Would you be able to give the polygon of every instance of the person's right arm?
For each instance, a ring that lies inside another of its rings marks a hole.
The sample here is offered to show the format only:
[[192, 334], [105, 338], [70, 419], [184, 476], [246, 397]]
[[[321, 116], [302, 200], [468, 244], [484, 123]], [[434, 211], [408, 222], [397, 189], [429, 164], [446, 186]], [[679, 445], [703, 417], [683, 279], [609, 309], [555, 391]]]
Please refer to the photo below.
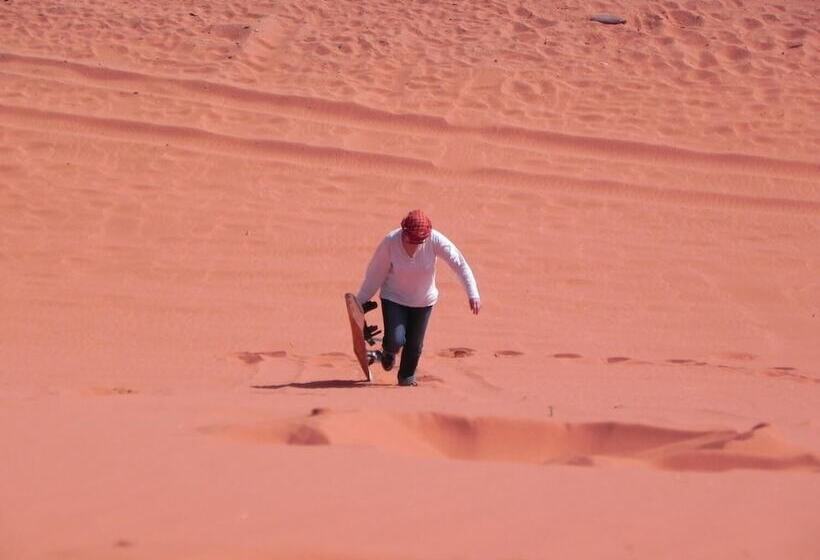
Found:
[[362, 284], [358, 292], [357, 297], [358, 301], [362, 304], [371, 299], [381, 287], [388, 274], [390, 267], [390, 260], [388, 242], [388, 238], [384, 238], [378, 246], [369, 264]]

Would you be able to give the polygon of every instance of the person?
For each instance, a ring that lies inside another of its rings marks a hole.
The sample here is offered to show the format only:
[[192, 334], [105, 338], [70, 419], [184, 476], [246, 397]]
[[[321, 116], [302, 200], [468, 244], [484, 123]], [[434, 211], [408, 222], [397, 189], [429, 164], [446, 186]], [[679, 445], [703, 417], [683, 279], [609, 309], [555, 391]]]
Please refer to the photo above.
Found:
[[397, 376], [399, 386], [413, 386], [417, 385], [415, 375], [422, 351], [425, 334], [432, 310], [437, 301], [439, 293], [435, 280], [437, 259], [442, 258], [458, 276], [467, 293], [469, 306], [473, 314], [478, 314], [482, 306], [477, 284], [472, 271], [463, 255], [451, 241], [438, 231], [433, 229], [431, 221], [421, 210], [413, 210], [401, 221], [401, 227], [388, 233], [378, 246], [369, 264], [357, 298], [362, 303], [368, 302], [379, 290], [384, 324], [381, 363], [386, 372], [393, 369], [397, 353], [401, 350], [401, 358]]

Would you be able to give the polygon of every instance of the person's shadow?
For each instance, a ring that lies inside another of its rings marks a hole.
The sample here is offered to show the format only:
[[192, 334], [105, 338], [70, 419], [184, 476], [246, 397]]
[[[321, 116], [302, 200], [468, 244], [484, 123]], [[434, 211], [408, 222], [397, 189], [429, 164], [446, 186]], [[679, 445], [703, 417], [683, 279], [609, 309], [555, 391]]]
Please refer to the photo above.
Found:
[[286, 388], [313, 389], [333, 389], [356, 388], [361, 388], [372, 387], [373, 383], [363, 380], [323, 380], [319, 381], [295, 382], [283, 384], [263, 385], [252, 385], [251, 388], [256, 389], [276, 390]]

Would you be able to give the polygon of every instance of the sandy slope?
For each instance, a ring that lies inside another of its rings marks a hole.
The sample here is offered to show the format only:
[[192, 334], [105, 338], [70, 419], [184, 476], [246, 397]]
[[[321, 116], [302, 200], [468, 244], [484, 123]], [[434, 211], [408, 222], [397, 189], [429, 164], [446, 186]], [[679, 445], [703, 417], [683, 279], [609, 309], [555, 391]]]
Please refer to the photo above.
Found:
[[[776, 558], [816, 558], [820, 548], [820, 344], [820, 118], [818, 5], [812, 0], [640, 2], [294, 2], [30, 2], [0, 2], [0, 385], [0, 558]], [[380, 237], [416, 206], [464, 250], [478, 277], [485, 307], [475, 319], [454, 276], [445, 269], [416, 390], [399, 389], [383, 371], [372, 386], [361, 382], [351, 354], [341, 294], [357, 289], [367, 260]], [[608, 27], [587, 20], [600, 10], [622, 14], [628, 24]]]

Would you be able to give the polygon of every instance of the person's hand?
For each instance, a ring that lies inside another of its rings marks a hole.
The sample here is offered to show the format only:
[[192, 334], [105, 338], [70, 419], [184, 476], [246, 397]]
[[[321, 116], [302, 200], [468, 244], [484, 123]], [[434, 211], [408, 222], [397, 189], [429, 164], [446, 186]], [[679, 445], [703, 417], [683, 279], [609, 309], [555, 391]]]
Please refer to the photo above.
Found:
[[478, 314], [481, 308], [481, 303], [480, 299], [476, 298], [470, 298], [469, 303], [471, 310], [474, 315]]

